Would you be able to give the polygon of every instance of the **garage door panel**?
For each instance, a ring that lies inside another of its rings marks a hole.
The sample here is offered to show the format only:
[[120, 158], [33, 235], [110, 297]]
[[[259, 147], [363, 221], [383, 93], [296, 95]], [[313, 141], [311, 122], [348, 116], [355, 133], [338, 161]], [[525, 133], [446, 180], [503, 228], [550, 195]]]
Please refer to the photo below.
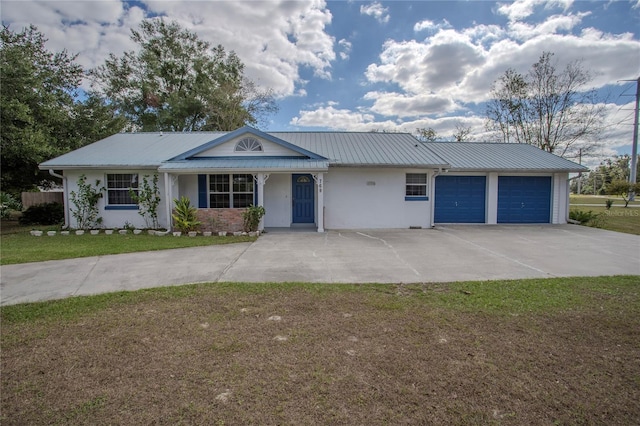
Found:
[[498, 179], [498, 204], [497, 219], [498, 223], [550, 223], [551, 197], [551, 177], [537, 176], [500, 176]]
[[439, 223], [485, 223], [486, 176], [437, 176], [435, 184], [435, 207], [434, 222]]

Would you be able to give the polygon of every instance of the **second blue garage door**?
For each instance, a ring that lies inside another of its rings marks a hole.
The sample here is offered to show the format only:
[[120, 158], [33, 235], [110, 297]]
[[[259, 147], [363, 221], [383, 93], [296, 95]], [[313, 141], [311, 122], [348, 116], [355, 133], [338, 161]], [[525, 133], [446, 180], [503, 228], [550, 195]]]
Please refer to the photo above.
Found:
[[485, 215], [486, 177], [482, 176], [437, 176], [435, 182], [435, 192], [434, 223], [485, 223]]
[[497, 223], [550, 223], [551, 196], [551, 177], [517, 176], [500, 176], [498, 179], [498, 200]]

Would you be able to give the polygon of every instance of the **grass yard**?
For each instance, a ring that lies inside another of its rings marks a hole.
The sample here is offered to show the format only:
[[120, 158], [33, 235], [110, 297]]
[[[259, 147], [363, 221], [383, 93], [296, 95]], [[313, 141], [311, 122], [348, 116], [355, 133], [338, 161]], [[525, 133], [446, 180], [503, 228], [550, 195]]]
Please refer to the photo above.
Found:
[[221, 284], [173, 287], [4, 307], [0, 309], [2, 328], [1, 423], [5, 425], [30, 424], [495, 424], [640, 424], [640, 278], [636, 276], [409, 285]]
[[37, 237], [29, 235], [30, 227], [21, 227], [12, 222], [2, 221], [2, 243], [0, 247], [0, 265], [23, 263], [104, 255], [179, 248], [252, 241], [256, 237], [241, 236], [213, 237], [204, 237], [200, 235], [194, 238], [186, 236], [176, 237], [169, 235], [161, 237], [144, 233], [137, 235], [130, 234], [122, 235], [118, 234], [108, 235], [103, 233], [94, 236], [87, 233], [81, 236], [75, 235], [63, 236], [58, 234], [52, 237], [45, 235]]
[[569, 207], [571, 211], [575, 210], [590, 211], [601, 215], [597, 221], [598, 227], [603, 229], [626, 233], [640, 235], [640, 208], [631, 208], [617, 207], [614, 205], [609, 211], [606, 207], [578, 206], [573, 205]]
[[[596, 204], [604, 206], [607, 199], [615, 200], [613, 206], [620, 207], [624, 207], [624, 200], [616, 196], [603, 196], [581, 195], [576, 195], [572, 194], [570, 197], [570, 204]], [[640, 194], [634, 202], [630, 202], [629, 205], [640, 205]]]

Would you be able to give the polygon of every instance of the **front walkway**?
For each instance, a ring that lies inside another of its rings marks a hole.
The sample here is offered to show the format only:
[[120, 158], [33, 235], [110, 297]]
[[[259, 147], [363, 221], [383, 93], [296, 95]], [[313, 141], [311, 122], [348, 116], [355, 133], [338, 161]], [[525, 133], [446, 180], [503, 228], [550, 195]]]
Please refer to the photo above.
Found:
[[271, 232], [263, 235], [255, 242], [107, 256], [2, 266], [0, 301], [2, 305], [62, 298], [73, 296], [200, 282], [297, 282], [342, 283], [402, 283], [559, 277], [563, 276], [640, 275], [640, 236], [632, 235], [573, 225], [531, 225], [527, 226], [482, 225], [478, 226], [446, 226], [423, 230], [374, 230], [314, 232]]

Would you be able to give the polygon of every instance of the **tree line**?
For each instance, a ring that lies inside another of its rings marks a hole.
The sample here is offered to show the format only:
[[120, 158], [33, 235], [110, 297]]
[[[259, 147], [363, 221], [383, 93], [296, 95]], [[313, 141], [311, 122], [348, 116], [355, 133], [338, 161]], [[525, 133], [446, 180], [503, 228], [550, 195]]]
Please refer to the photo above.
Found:
[[[570, 189], [574, 194], [597, 195], [617, 195], [622, 197], [625, 201], [625, 208], [630, 193], [640, 194], [640, 182], [629, 182], [630, 176], [630, 172], [631, 156], [627, 154], [611, 157], [601, 162], [599, 166], [587, 173], [582, 174], [573, 180], [572, 180]], [[636, 161], [636, 177], [640, 176], [640, 161]]]
[[[39, 163], [121, 131], [229, 131], [247, 124], [259, 127], [278, 109], [272, 91], [261, 89], [244, 75], [244, 64], [233, 51], [227, 52], [222, 45], [213, 46], [174, 22], [152, 19], [143, 21], [139, 28], [131, 31], [131, 38], [138, 46], [139, 50], [126, 52], [120, 56], [111, 54], [102, 65], [86, 71], [76, 62], [77, 56], [66, 51], [54, 52], [47, 50], [45, 36], [33, 25], [16, 33], [4, 25], [0, 34], [0, 116], [1, 170], [0, 183], [2, 191], [16, 194], [51, 182], [51, 176], [38, 170]], [[86, 78], [90, 83], [90, 90], [81, 89]]]

